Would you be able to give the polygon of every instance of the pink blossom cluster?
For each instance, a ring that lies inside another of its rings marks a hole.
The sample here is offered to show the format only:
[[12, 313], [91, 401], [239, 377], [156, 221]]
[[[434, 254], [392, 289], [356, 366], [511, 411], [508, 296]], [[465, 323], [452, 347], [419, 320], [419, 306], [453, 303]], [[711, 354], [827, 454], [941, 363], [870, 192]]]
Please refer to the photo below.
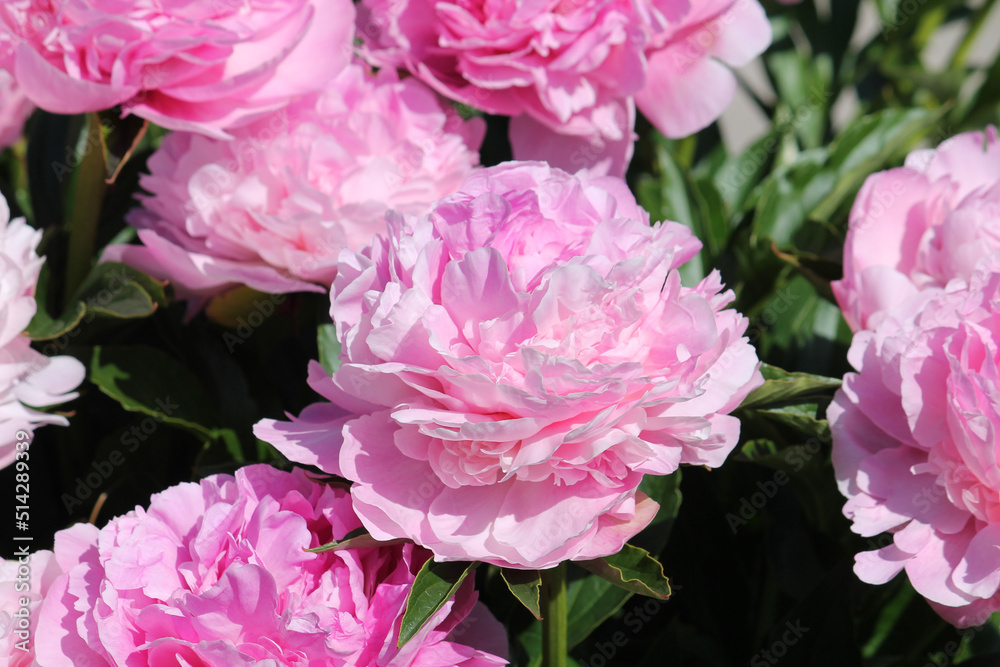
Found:
[[[31, 574], [29, 592], [17, 590], [18, 561], [6, 561], [0, 569], [0, 608], [13, 618], [0, 639], [0, 655], [16, 665], [275, 665], [325, 665], [399, 667], [484, 667], [506, 664], [506, 638], [503, 628], [478, 601], [471, 578], [401, 650], [396, 648], [403, 608], [417, 571], [430, 554], [410, 543], [318, 552], [305, 551], [342, 538], [360, 525], [345, 487], [316, 482], [299, 469], [289, 474], [261, 464], [193, 483], [184, 483], [153, 495], [149, 505], [116, 518], [102, 528], [80, 523], [56, 534], [54, 552], [40, 551], [25, 559]], [[23, 597], [28, 598], [30, 651], [19, 650], [17, 610]]]
[[310, 367], [309, 384], [325, 398], [291, 422], [263, 421], [255, 432], [292, 459], [351, 479], [354, 506], [366, 528], [378, 539], [407, 537], [432, 550], [438, 560], [476, 560], [522, 568], [547, 568], [565, 560], [594, 558], [614, 553], [653, 518], [658, 505], [636, 490], [644, 474], [670, 474], [682, 464], [720, 466], [738, 441], [739, 421], [728, 414], [762, 381], [756, 355], [744, 336], [748, 320], [726, 306], [733, 298], [714, 273], [692, 288], [681, 285], [677, 269], [699, 251], [700, 244], [685, 226], [669, 222], [652, 225], [621, 179], [581, 173], [572, 175], [541, 163], [510, 163], [475, 172], [457, 192], [437, 203], [430, 214], [420, 217], [390, 212], [388, 238], [379, 237], [364, 253], [343, 253], [333, 288], [331, 314], [341, 340], [341, 365], [331, 378], [316, 362]]
[[724, 111], [735, 93], [736, 80], [728, 66], [742, 66], [761, 53], [771, 42], [770, 24], [757, 0], [663, 0], [554, 0], [532, 3], [439, 0], [363, 0], [359, 6], [357, 35], [364, 41], [363, 56], [375, 65], [404, 68], [447, 97], [490, 113], [512, 116], [510, 131], [515, 159], [542, 159], [570, 171], [592, 166], [622, 176], [631, 158], [636, 105], [667, 137], [682, 137], [706, 127]]
[[995, 128], [984, 132], [970, 132], [952, 138], [936, 149], [911, 153], [904, 167], [873, 175], [867, 180], [853, 208], [845, 252], [844, 278], [834, 285], [835, 293], [855, 334], [848, 359], [857, 372], [848, 374], [828, 413], [834, 436], [833, 459], [840, 491], [848, 498], [844, 511], [856, 532], [871, 539], [888, 532], [889, 542], [875, 542], [880, 548], [858, 554], [854, 571], [867, 583], [884, 583], [905, 569], [911, 583], [945, 619], [959, 626], [978, 625], [1000, 608], [1000, 565], [995, 557], [1000, 544], [1000, 465], [996, 449], [1000, 419], [1000, 339], [996, 323], [1000, 320], [1000, 156]]
[[293, 97], [320, 89], [348, 63], [352, 56], [355, 11], [350, 0], [162, 0], [152, 3], [123, 0], [9, 0], [0, 4], [0, 68], [13, 74], [31, 102], [50, 112], [67, 114], [104, 110], [122, 104], [123, 110], [167, 127], [226, 137], [228, 129], [251, 118], [286, 105]]
[[476, 165], [484, 128], [481, 118], [464, 121], [452, 110], [441, 105], [434, 93], [412, 78], [401, 81], [392, 69], [370, 74], [360, 65], [350, 65], [322, 92], [305, 96], [265, 118], [233, 131], [234, 140], [226, 141], [183, 132], [171, 133], [148, 161], [150, 173], [140, 180], [148, 195], [140, 197], [143, 206], [130, 212], [129, 221], [138, 228], [142, 245], [112, 245], [103, 258], [127, 263], [156, 277], [172, 281], [179, 296], [205, 298], [240, 283], [265, 292], [324, 291], [334, 282], [338, 253], [345, 248], [359, 250], [385, 229], [384, 214], [389, 208], [409, 213], [425, 213], [433, 202], [455, 190]]
[[77, 359], [69, 356], [45, 356], [32, 348], [28, 337], [23, 333], [36, 313], [35, 289], [44, 260], [35, 253], [43, 232], [31, 228], [21, 217], [10, 221], [10, 213], [5, 200], [0, 196], [0, 468], [10, 465], [16, 458], [27, 459], [26, 445], [33, 430], [40, 425], [49, 424], [68, 425], [66, 416], [36, 409], [66, 402], [78, 396], [74, 391], [83, 380], [85, 369]]

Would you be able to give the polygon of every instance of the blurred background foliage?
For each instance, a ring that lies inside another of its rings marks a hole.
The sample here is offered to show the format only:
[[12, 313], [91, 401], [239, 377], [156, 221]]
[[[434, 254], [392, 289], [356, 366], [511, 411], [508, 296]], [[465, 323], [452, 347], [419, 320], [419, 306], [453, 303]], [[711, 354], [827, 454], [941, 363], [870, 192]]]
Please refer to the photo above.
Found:
[[[628, 182], [654, 220], [670, 219], [690, 226], [705, 245], [683, 272], [688, 285], [717, 268], [749, 321], [748, 335], [766, 364], [768, 383], [741, 407], [742, 441], [726, 465], [718, 470], [688, 468], [668, 478], [648, 478], [642, 487], [663, 506], [654, 524], [633, 541], [659, 558], [674, 590], [668, 602], [634, 595], [576, 567], [570, 569], [570, 641], [573, 660], [579, 667], [689, 665], [996, 665], [1000, 659], [997, 619], [981, 628], [958, 631], [940, 620], [902, 576], [878, 588], [859, 582], [852, 571], [854, 553], [888, 544], [888, 535], [866, 540], [850, 533], [831, 465], [825, 410], [844, 372], [851, 335], [831, 296], [829, 281], [839, 278], [843, 240], [853, 199], [868, 173], [900, 165], [907, 152], [996, 122], [1000, 108], [1000, 13], [994, 0], [828, 0], [786, 5], [765, 1], [775, 40], [762, 59], [741, 71], [740, 103], [720, 122], [685, 140], [666, 140], [641, 118]], [[32, 525], [36, 548], [50, 547], [54, 532], [82, 519], [101, 524], [173, 484], [259, 461], [287, 463], [252, 435], [251, 425], [262, 418], [298, 412], [315, 399], [304, 381], [308, 359], [335, 364], [337, 350], [324, 296], [296, 294], [276, 298], [242, 288], [194, 313], [171, 298], [170, 288], [124, 266], [94, 267], [103, 246], [135, 236], [123, 220], [138, 190], [138, 177], [163, 132], [114, 115], [67, 117], [36, 112], [24, 140], [0, 158], [0, 189], [14, 212], [46, 231], [40, 251], [49, 257], [38, 290], [39, 313], [30, 330], [42, 352], [75, 355], [90, 368], [79, 399], [59, 409], [74, 412], [69, 428], [40, 428], [32, 448]], [[540, 624], [509, 593], [497, 567], [477, 569], [482, 596], [510, 630], [515, 664], [539, 664]], [[483, 164], [494, 164], [510, 156], [504, 119], [490, 117]], [[113, 184], [105, 186], [101, 177], [120, 169]], [[13, 467], [0, 473], [12, 489]]]

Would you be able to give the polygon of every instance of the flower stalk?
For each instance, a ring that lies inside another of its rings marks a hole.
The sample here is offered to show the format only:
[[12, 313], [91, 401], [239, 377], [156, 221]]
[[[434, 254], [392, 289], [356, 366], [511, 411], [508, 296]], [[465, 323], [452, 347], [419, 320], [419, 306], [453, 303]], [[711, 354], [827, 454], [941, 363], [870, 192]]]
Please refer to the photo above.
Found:
[[564, 561], [553, 568], [542, 571], [541, 604], [542, 619], [543, 667], [566, 667], [568, 654], [567, 594], [566, 583], [566, 562]]

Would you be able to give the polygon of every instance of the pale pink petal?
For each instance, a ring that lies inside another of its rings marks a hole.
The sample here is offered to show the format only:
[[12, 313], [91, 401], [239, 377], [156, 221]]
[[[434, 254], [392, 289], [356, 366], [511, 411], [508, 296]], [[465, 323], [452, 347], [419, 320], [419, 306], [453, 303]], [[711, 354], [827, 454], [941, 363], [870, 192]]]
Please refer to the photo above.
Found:
[[675, 51], [665, 50], [654, 53], [649, 58], [649, 72], [647, 84], [635, 97], [636, 106], [660, 132], [669, 137], [684, 137], [699, 131], [713, 122], [729, 104], [738, 86], [735, 77], [727, 67], [707, 57], [691, 62], [679, 49]]
[[612, 131], [604, 134], [598, 126], [591, 134], [578, 135], [558, 132], [527, 114], [516, 116], [510, 119], [509, 133], [514, 159], [527, 161], [544, 160], [553, 166], [572, 172], [587, 168], [595, 175], [604, 174], [623, 178], [634, 152], [635, 104], [630, 97], [623, 102], [609, 107], [609, 117], [613, 120]]

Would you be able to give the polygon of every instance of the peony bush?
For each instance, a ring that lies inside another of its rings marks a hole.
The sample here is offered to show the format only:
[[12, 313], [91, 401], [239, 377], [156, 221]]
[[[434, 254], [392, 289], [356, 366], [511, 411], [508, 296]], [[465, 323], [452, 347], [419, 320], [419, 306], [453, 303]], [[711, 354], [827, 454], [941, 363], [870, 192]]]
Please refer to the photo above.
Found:
[[[42, 577], [37, 589], [43, 596], [32, 638], [33, 658], [38, 665], [130, 665], [134, 664], [277, 665], [315, 664], [336, 665], [481, 666], [505, 664], [506, 645], [501, 627], [477, 601], [471, 579], [402, 650], [394, 648], [402, 611], [416, 572], [429, 554], [409, 544], [320, 552], [305, 551], [342, 537], [358, 526], [347, 489], [316, 482], [299, 469], [288, 474], [262, 464], [239, 469], [234, 476], [220, 475], [172, 487], [152, 497], [148, 510], [141, 508], [110, 521], [103, 529], [81, 523], [57, 534], [54, 551], [33, 554], [31, 569]], [[3, 605], [10, 606], [10, 576], [5, 576]], [[53, 579], [49, 564], [54, 561], [61, 572]], [[5, 562], [5, 575], [16, 566]]]
[[563, 172], [542, 163], [508, 163], [474, 173], [459, 190], [421, 217], [389, 213], [389, 235], [364, 253], [343, 253], [334, 286], [330, 312], [340, 337], [342, 365], [330, 378], [316, 362], [310, 368], [310, 386], [331, 402], [312, 405], [294, 422], [263, 421], [255, 432], [290, 458], [351, 479], [354, 505], [365, 526], [378, 539], [406, 537], [432, 550], [438, 560], [478, 560], [519, 568], [547, 568], [565, 560], [591, 559], [614, 553], [653, 518], [658, 506], [636, 489], [644, 474], [669, 474], [685, 463], [720, 467], [737, 442], [740, 422], [729, 414], [761, 380], [756, 355], [744, 336], [747, 320], [726, 306], [732, 299], [715, 272], [694, 287], [682, 286], [677, 271], [701, 246], [686, 227], [668, 222], [653, 226], [620, 179]]
[[552, 667], [994, 665], [1000, 660], [997, 421], [1000, 246], [996, 241], [1000, 90], [994, 2], [731, 0], [10, 0], [0, 3], [0, 423], [0, 507], [8, 539], [0, 541], [0, 664], [49, 666], [501, 665]]
[[234, 132], [233, 142], [187, 133], [170, 134], [149, 161], [150, 173], [142, 178], [142, 187], [150, 193], [128, 219], [138, 230], [142, 245], [113, 245], [104, 252], [104, 260], [123, 261], [154, 276], [171, 281], [179, 295], [202, 300], [240, 283], [264, 292], [323, 291], [334, 282], [338, 253], [345, 248], [360, 250], [385, 228], [384, 215], [390, 209], [415, 214], [425, 212], [434, 201], [455, 190], [476, 165], [483, 129], [479, 119], [465, 121], [440, 105], [434, 94], [414, 79], [400, 80], [391, 69], [370, 75], [359, 65], [350, 65], [323, 92], [301, 98], [281, 111]]

